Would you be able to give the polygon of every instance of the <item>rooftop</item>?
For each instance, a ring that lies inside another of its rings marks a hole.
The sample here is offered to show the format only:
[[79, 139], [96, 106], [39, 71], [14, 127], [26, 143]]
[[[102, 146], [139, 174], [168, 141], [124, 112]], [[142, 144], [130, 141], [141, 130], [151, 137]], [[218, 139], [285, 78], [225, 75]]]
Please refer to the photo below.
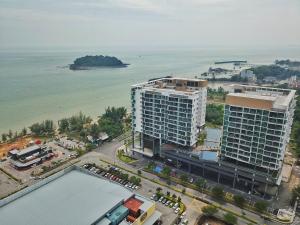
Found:
[[160, 90], [160, 91], [177, 92], [192, 93], [196, 92], [202, 88], [207, 86], [207, 80], [198, 79], [192, 78], [175, 78], [170, 77], [166, 78], [160, 78], [155, 80], [151, 80], [147, 82], [136, 84], [131, 87], [139, 87], [147, 89], [151, 91]]
[[41, 148], [39, 145], [34, 145], [29, 147], [28, 147], [17, 152], [16, 154], [19, 156], [20, 156], [24, 155], [33, 151], [35, 151]]
[[280, 110], [286, 110], [289, 106], [295, 95], [296, 91], [294, 90], [283, 89], [257, 86], [239, 85], [231, 85], [232, 89], [232, 93], [227, 94], [226, 99], [227, 104], [240, 106], [252, 108], [256, 108]]
[[1, 207], [1, 202], [3, 205], [3, 200], [0, 201], [0, 211], [1, 223], [7, 225], [23, 224], [40, 225], [54, 225], [52, 224], [61, 225], [71, 224], [82, 225], [91, 224], [95, 222], [123, 200], [127, 199], [133, 195], [133, 193], [123, 187], [109, 181], [75, 170], [69, 172], [30, 192], [6, 204]]

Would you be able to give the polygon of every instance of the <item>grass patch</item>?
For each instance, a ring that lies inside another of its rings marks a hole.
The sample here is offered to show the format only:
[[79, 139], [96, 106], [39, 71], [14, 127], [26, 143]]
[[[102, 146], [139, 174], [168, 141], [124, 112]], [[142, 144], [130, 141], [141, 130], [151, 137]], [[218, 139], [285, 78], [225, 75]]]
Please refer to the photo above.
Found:
[[126, 163], [131, 163], [136, 161], [136, 159], [130, 156], [126, 155], [121, 151], [119, 151], [117, 155], [120, 160]]

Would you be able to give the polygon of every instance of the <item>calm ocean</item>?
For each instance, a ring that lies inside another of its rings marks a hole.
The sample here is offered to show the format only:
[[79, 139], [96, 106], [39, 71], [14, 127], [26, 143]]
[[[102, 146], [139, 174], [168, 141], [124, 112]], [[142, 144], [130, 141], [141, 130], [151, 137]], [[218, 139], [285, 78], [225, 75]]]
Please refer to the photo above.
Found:
[[[39, 121], [46, 119], [56, 120], [81, 111], [93, 117], [100, 115], [107, 106], [124, 106], [129, 107], [129, 99], [130, 85], [138, 82], [145, 81], [151, 78], [169, 75], [193, 77], [207, 70], [216, 60], [246, 60], [250, 63], [270, 63], [277, 59], [291, 58], [300, 60], [300, 47], [288, 48], [250, 49], [246, 50], [240, 49], [232, 49], [204, 48], [192, 49], [135, 51], [121, 50], [80, 51], [60, 50], [55, 51], [37, 50], [6, 50], [0, 52], [0, 133], [5, 132], [9, 129], [15, 130]], [[87, 54], [97, 54], [112, 55], [131, 65], [127, 68], [101, 69], [78, 71], [70, 71], [67, 66], [76, 58]]]

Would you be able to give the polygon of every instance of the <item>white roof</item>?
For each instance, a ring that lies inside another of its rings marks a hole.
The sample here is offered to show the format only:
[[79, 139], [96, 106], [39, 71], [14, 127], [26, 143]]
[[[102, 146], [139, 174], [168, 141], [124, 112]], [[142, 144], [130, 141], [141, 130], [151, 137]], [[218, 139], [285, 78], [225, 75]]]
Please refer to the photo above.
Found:
[[10, 225], [22, 224], [27, 225], [54, 225], [85, 225], [94, 223], [122, 200], [127, 199], [133, 195], [133, 193], [121, 186], [95, 176], [86, 174], [77, 170], [72, 170], [72, 171], [54, 180], [1, 207], [0, 212], [1, 224]]

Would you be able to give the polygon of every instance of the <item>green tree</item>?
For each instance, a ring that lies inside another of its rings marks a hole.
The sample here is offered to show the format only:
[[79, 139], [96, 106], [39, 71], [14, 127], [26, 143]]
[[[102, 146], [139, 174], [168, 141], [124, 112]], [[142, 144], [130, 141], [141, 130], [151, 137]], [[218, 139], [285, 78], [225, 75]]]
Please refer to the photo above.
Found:
[[167, 177], [169, 177], [171, 173], [171, 168], [167, 166], [165, 166], [162, 171], [162, 174]]
[[137, 171], [139, 176], [143, 175], [142, 174], [142, 172], [143, 171], [139, 170]]
[[93, 144], [89, 143], [87, 143], [85, 147], [87, 152], [88, 152], [96, 148], [97, 147]]
[[200, 178], [196, 180], [195, 184], [198, 190], [201, 191], [205, 188], [206, 184], [206, 180], [202, 178]]
[[188, 176], [186, 174], [182, 174], [180, 177], [181, 181], [184, 183], [186, 183], [188, 180]]
[[69, 131], [69, 120], [66, 118], [64, 118], [58, 121], [59, 128], [59, 132], [61, 133], [64, 133]]
[[208, 216], [212, 216], [218, 212], [218, 210], [215, 206], [209, 205], [202, 207], [202, 209], [201, 209], [204, 214]]
[[264, 213], [266, 210], [268, 206], [268, 203], [264, 201], [257, 201], [254, 206], [256, 211], [260, 213]]
[[226, 223], [232, 225], [238, 224], [237, 223], [237, 217], [231, 213], [226, 213], [223, 218]]
[[127, 111], [125, 107], [121, 107], [117, 108], [113, 107], [108, 107], [105, 111], [105, 112], [101, 117], [98, 122], [101, 130], [102, 131], [106, 132], [109, 136], [113, 138], [118, 136], [123, 133], [124, 129], [123, 123], [124, 118], [126, 115]]
[[206, 109], [206, 121], [215, 125], [220, 126], [223, 124], [223, 118], [224, 110], [224, 106], [219, 104], [207, 104]]
[[173, 200], [175, 201], [177, 197], [176, 194], [173, 194], [172, 197]]
[[213, 187], [212, 192], [213, 197], [214, 197], [219, 200], [223, 200], [223, 199], [225, 195], [223, 188], [218, 186], [214, 186], [216, 187]]
[[13, 137], [13, 139], [17, 139], [18, 137], [18, 132], [16, 130]]
[[7, 134], [3, 133], [2, 136], [2, 141], [5, 142], [7, 141]]
[[92, 126], [90, 128], [90, 135], [94, 138], [98, 138], [99, 132], [99, 128], [97, 124], [92, 124]]
[[177, 201], [179, 204], [181, 202], [181, 198], [182, 197], [178, 196]]
[[42, 125], [42, 131], [43, 129], [44, 133], [50, 134], [54, 132], [54, 122], [51, 120], [46, 120], [42, 123], [41, 127]]
[[182, 194], [185, 194], [186, 192], [186, 188], [183, 188], [182, 190]]
[[243, 208], [246, 202], [245, 198], [243, 196], [239, 195], [234, 195], [233, 199], [236, 205], [242, 208]]
[[13, 134], [12, 130], [9, 130], [8, 135], [7, 135], [9, 138], [10, 140], [13, 136]]
[[161, 192], [162, 190], [162, 188], [161, 187], [157, 187], [156, 190], [156, 192]]
[[43, 132], [42, 126], [38, 123], [33, 123], [35, 124], [32, 124], [29, 128], [32, 133], [36, 135], [41, 135]]
[[21, 135], [24, 136], [27, 134], [27, 130], [26, 127], [24, 127], [21, 132]]

